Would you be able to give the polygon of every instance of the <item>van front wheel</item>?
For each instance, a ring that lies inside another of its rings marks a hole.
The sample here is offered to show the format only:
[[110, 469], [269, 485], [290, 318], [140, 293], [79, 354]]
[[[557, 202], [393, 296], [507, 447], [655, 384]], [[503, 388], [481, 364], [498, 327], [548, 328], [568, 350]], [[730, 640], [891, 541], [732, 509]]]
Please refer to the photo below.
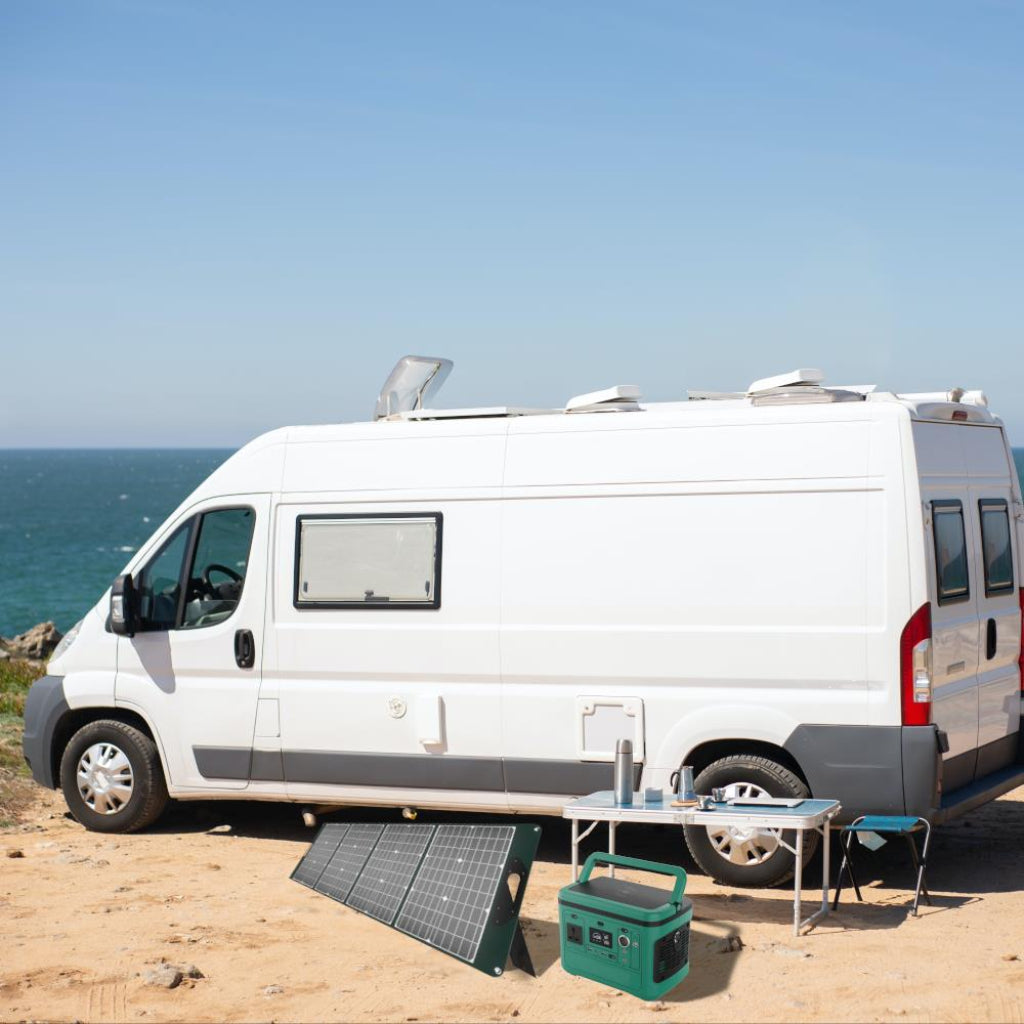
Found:
[[[780, 884], [793, 877], [796, 857], [786, 846], [795, 848], [796, 837], [793, 831], [782, 832], [784, 845], [771, 835], [760, 830], [724, 826], [708, 827], [687, 825], [684, 830], [687, 845], [695, 861], [709, 876], [725, 884], [744, 887], [765, 887]], [[701, 794], [709, 794], [714, 787], [724, 789], [728, 798], [752, 799], [763, 796], [786, 798], [806, 798], [810, 796], [807, 786], [793, 771], [765, 757], [740, 754], [719, 759], [703, 770], [695, 781], [695, 790]], [[816, 832], [804, 832], [804, 862], [805, 866], [816, 851], [819, 836]]]
[[99, 720], [86, 724], [73, 735], [63, 753], [60, 769], [61, 787], [71, 813], [79, 822], [92, 831], [115, 833], [133, 832], [152, 824], [162, 812], [168, 801], [168, 794], [156, 745], [150, 737], [135, 727], [115, 720]]

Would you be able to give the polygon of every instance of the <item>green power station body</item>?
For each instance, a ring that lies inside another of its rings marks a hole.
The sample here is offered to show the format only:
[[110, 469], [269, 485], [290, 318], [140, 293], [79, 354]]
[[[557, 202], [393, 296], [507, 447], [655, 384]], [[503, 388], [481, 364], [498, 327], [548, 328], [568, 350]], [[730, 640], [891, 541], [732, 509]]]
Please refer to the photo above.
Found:
[[[612, 854], [591, 853], [577, 882], [562, 889], [559, 894], [559, 918], [562, 967], [565, 971], [614, 987], [646, 1000], [658, 999], [682, 981], [689, 972], [688, 950], [692, 903], [683, 896], [687, 877], [683, 868]], [[597, 864], [621, 866], [675, 877], [673, 891], [602, 876], [590, 878]]]

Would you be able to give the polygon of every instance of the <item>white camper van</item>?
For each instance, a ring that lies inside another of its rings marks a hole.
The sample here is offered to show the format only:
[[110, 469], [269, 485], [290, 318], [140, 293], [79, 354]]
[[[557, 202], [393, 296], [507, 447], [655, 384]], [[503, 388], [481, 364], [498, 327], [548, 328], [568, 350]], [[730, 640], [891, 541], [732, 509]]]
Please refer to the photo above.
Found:
[[[758, 382], [739, 395], [690, 394], [684, 402], [646, 405], [630, 385], [578, 397], [561, 409], [430, 409], [427, 400], [451, 364], [407, 356], [388, 379], [373, 422], [286, 428], [261, 436], [229, 459], [174, 512], [57, 652], [26, 703], [25, 753], [37, 781], [63, 790], [73, 815], [91, 830], [128, 832], [154, 822], [168, 799], [222, 798], [555, 814], [572, 797], [610, 787], [615, 740], [632, 739], [639, 786], [665, 787], [680, 764], [694, 765], [698, 791], [839, 798], [846, 820], [864, 812], [920, 814], [940, 823], [1024, 782], [1021, 742], [1021, 495], [1004, 429], [980, 392], [898, 395], [864, 387], [825, 387], [821, 372], [805, 370]], [[690, 827], [686, 841], [702, 869], [731, 884], [770, 884], [790, 874], [793, 856], [767, 835]]]

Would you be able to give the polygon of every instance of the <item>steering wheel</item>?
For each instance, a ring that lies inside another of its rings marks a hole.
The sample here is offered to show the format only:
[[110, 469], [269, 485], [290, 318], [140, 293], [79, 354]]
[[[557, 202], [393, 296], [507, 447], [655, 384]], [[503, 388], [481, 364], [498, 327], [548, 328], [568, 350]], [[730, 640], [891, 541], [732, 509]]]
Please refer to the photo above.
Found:
[[216, 563], [211, 563], [204, 568], [201, 577], [201, 581], [210, 593], [219, 595], [219, 590], [212, 582], [210, 578], [213, 572], [219, 572], [227, 576], [235, 583], [242, 583], [244, 577], [234, 570], [224, 565]]

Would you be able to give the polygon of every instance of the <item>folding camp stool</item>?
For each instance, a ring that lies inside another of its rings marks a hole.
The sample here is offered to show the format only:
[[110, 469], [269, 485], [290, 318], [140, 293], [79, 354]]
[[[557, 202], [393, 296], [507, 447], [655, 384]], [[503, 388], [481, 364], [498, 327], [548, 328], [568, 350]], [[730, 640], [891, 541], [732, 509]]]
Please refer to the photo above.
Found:
[[[858, 832], [873, 832], [880, 835], [901, 835], [906, 839], [917, 875], [912, 915], [917, 916], [919, 900], [922, 894], [930, 907], [932, 902], [924, 881], [931, 830], [930, 824], [925, 818], [905, 816], [863, 815], [842, 828], [843, 857], [837, 880], [833, 905], [833, 911], [838, 906], [843, 880], [844, 872], [848, 872], [858, 900], [863, 900], [854, 871], [850, 845]], [[925, 839], [919, 856], [913, 833], [924, 827]]]

